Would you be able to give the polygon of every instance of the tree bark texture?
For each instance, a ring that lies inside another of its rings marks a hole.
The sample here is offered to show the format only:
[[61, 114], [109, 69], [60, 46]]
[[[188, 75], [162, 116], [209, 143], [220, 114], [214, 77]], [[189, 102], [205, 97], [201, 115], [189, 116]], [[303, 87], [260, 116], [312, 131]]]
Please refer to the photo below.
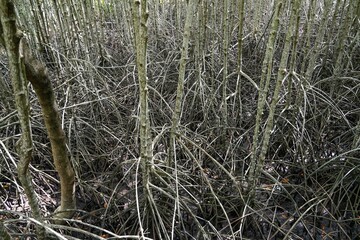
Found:
[[[41, 222], [42, 222], [42, 218], [36, 194], [32, 184], [32, 179], [29, 169], [29, 165], [32, 158], [32, 138], [30, 120], [30, 110], [28, 94], [27, 83], [24, 73], [23, 56], [21, 53], [22, 50], [21, 43], [24, 37], [22, 33], [17, 30], [15, 9], [13, 5], [10, 1], [2, 0], [0, 2], [0, 11], [1, 27], [0, 32], [1, 38], [1, 42], [6, 49], [9, 62], [10, 76], [13, 88], [17, 112], [22, 132], [19, 140], [16, 145], [20, 159], [17, 167], [18, 177], [24, 189], [35, 218]], [[37, 235], [40, 240], [45, 239], [45, 231], [41, 226], [37, 226]]]
[[62, 218], [70, 218], [75, 208], [75, 201], [74, 197], [75, 187], [75, 174], [69, 159], [66, 146], [66, 139], [65, 134], [61, 126], [61, 122], [59, 113], [55, 99], [55, 97], [50, 79], [44, 64], [32, 57], [30, 50], [27, 45], [24, 46], [25, 60], [25, 67], [27, 79], [32, 85], [35, 91], [42, 109], [43, 117], [50, 141], [54, 163], [60, 178], [61, 190], [61, 204], [56, 216]]
[[[1, 0], [1, 17], [2, 21], [1, 36], [2, 43], [5, 35], [5, 43], [10, 62], [11, 79], [18, 79], [23, 78], [31, 83], [38, 97], [41, 106], [46, 127], [51, 144], [53, 157], [56, 169], [59, 174], [61, 186], [61, 205], [56, 216], [62, 218], [67, 218], [71, 217], [75, 205], [74, 192], [75, 175], [67, 154], [66, 141], [65, 134], [61, 127], [60, 115], [59, 115], [51, 82], [44, 64], [33, 57], [22, 32], [17, 29], [16, 22], [16, 16], [13, 4], [8, 0]], [[28, 107], [19, 112], [19, 119], [26, 119], [23, 125], [21, 124], [24, 136], [24, 126], [29, 125], [26, 129], [30, 129], [29, 114], [29, 107], [26, 101], [27, 91], [25, 83], [13, 80], [16, 101], [18, 106]], [[26, 161], [25, 165], [19, 164], [19, 177], [28, 171], [28, 167], [31, 157], [32, 143], [22, 135], [21, 142], [21, 152], [27, 153]], [[28, 134], [31, 141], [31, 129]], [[24, 143], [28, 144], [24, 148]], [[28, 120], [25, 118], [27, 114]], [[10, 26], [6, 27], [7, 23]]]

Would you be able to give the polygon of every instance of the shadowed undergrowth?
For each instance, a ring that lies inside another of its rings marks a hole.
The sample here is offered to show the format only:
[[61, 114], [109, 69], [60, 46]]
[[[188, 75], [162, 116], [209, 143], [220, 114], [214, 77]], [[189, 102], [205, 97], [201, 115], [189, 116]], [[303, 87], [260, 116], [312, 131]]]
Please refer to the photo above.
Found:
[[[176, 13], [171, 4], [156, 3], [163, 8], [157, 21], [150, 14], [148, 53], [148, 69], [149, 97], [153, 158], [147, 190], [143, 185], [139, 156], [139, 94], [134, 51], [126, 28], [117, 24], [124, 16], [114, 17], [115, 4], [102, 12], [102, 18], [93, 20], [103, 28], [103, 39], [98, 39], [99, 47], [88, 43], [84, 35], [78, 35], [76, 52], [66, 53], [59, 34], [55, 32], [50, 33], [55, 42], [42, 45], [46, 51], [38, 54], [47, 65], [55, 90], [63, 127], [68, 139], [68, 148], [77, 179], [76, 188], [77, 212], [66, 226], [47, 225], [68, 239], [118, 239], [122, 236], [137, 239], [142, 230], [149, 239], [356, 239], [359, 235], [359, 182], [359, 75], [359, 48], [351, 48], [351, 37], [358, 37], [358, 30], [350, 31], [346, 49], [348, 55], [346, 68], [338, 77], [333, 75], [336, 46], [328, 45], [327, 59], [319, 59], [312, 80], [305, 79], [301, 72], [301, 60], [309, 58], [300, 50], [297, 55], [299, 63], [291, 82], [283, 81], [265, 164], [260, 177], [253, 206], [247, 205], [245, 193], [248, 185], [246, 174], [249, 167], [261, 69], [268, 32], [266, 28], [261, 38], [251, 35], [251, 26], [244, 28], [242, 69], [250, 78], [242, 77], [238, 93], [236, 34], [232, 34], [229, 48], [227, 96], [228, 122], [227, 126], [221, 126], [222, 110], [221, 92], [223, 67], [222, 62], [221, 39], [214, 27], [209, 43], [198, 53], [197, 39], [192, 39], [186, 72], [180, 125], [171, 166], [168, 162], [169, 137], [178, 78], [182, 28], [176, 29]], [[1, 153], [0, 186], [2, 204], [0, 215], [9, 233], [15, 237], [33, 236], [33, 222], [26, 198], [16, 176], [17, 155], [14, 147], [20, 133], [11, 93], [1, 90], [0, 115]], [[59, 202], [59, 185], [51, 157], [51, 151], [38, 104], [32, 89], [30, 89], [32, 126], [34, 149], [31, 171], [42, 212], [48, 218]], [[284, 28], [278, 36], [273, 68], [276, 73], [284, 42]], [[2, 54], [0, 59], [2, 76], [0, 83], [10, 90], [6, 57]], [[329, 40], [338, 35], [328, 35], [324, 44], [334, 44]], [[98, 55], [85, 53], [92, 47]], [[304, 44], [304, 38], [299, 37], [300, 49]], [[273, 92], [274, 80], [269, 88]], [[312, 33], [312, 45], [316, 36]], [[263, 114], [268, 114], [268, 106]]]

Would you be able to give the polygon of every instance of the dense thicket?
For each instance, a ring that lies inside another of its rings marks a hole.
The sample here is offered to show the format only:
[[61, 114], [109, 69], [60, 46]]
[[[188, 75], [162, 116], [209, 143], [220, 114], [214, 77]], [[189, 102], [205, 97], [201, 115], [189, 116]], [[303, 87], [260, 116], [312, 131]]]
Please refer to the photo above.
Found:
[[[205, 239], [355, 239], [359, 236], [360, 172], [360, 1], [276, 0], [272, 1], [218, 0], [183, 1], [179, 0], [99, 0], [77, 1], [26, 0], [15, 2], [18, 26], [26, 35], [34, 56], [45, 63], [56, 94], [62, 126], [67, 136], [69, 156], [75, 172], [77, 210], [66, 226], [54, 224], [50, 219], [60, 200], [58, 177], [54, 170], [51, 151], [37, 98], [29, 86], [33, 153], [30, 171], [45, 225], [52, 236], [61, 239]], [[6, 230], [13, 237], [34, 236], [33, 227], [38, 223], [33, 218], [16, 172], [18, 157], [15, 147], [21, 133], [9, 73], [8, 56], [1, 49], [0, 64], [0, 186], [2, 205], [0, 212], [0, 233]], [[4, 46], [4, 39], [1, 33], [0, 42]]]

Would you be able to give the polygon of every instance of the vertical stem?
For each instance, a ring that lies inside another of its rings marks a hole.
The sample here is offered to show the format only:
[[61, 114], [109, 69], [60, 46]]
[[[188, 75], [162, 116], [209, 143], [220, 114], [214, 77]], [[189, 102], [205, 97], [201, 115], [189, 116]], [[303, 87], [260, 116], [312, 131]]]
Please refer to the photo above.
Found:
[[[30, 121], [30, 109], [27, 84], [24, 69], [24, 56], [21, 42], [24, 40], [22, 33], [17, 29], [16, 22], [16, 15], [14, 6], [10, 0], [0, 0], [0, 8], [1, 30], [0, 34], [4, 40], [5, 46], [9, 60], [10, 75], [12, 83], [19, 120], [22, 132], [21, 136], [16, 146], [19, 153], [20, 159], [19, 163], [17, 167], [19, 179], [28, 198], [30, 206], [36, 219], [42, 222], [42, 217], [35, 191], [32, 184], [31, 174], [29, 170], [29, 165], [32, 158], [33, 145]], [[45, 239], [45, 230], [41, 226], [37, 226], [38, 239]]]
[[[267, 152], [272, 129], [273, 128], [274, 118], [276, 107], [279, 97], [280, 90], [281, 88], [282, 82], [288, 75], [287, 65], [291, 44], [291, 40], [294, 30], [296, 22], [297, 17], [299, 12], [299, 0], [291, 0], [292, 12], [285, 41], [284, 49], [283, 49], [276, 81], [275, 88], [273, 95], [272, 100], [269, 111], [269, 115], [267, 121], [266, 127], [264, 133], [263, 141], [260, 154], [259, 155], [259, 159], [258, 170], [264, 166], [265, 156]], [[293, 52], [294, 55], [297, 52]]]
[[192, 20], [193, 15], [193, 11], [195, 7], [194, 1], [190, 1], [187, 5], [187, 12], [184, 29], [183, 40], [181, 51], [181, 57], [179, 67], [179, 73], [176, 99], [174, 112], [172, 118], [172, 126], [170, 140], [169, 162], [169, 166], [171, 166], [171, 162], [174, 156], [175, 140], [175, 136], [180, 122], [180, 118], [182, 106], [182, 101], [184, 90], [184, 83], [186, 67], [186, 63], [188, 59], [188, 45], [190, 37], [190, 31]]
[[[332, 3], [329, 2], [331, 1], [325, 0], [324, 2], [325, 6], [324, 13], [323, 13], [315, 43], [315, 45], [311, 52], [311, 55], [307, 69], [305, 73], [305, 80], [311, 82], [312, 75], [315, 68], [316, 62], [321, 52], [322, 43], [324, 38], [325, 32], [327, 28], [328, 18], [330, 10]], [[307, 30], [310, 31], [310, 30], [311, 29]]]
[[[233, 106], [235, 107], [236, 105], [236, 101], [237, 97], [239, 101], [239, 109], [236, 111], [232, 111], [237, 113], [236, 116], [238, 116], [242, 117], [242, 109], [241, 88], [241, 82], [242, 62], [242, 58], [243, 50], [242, 52], [243, 39], [242, 41], [243, 35], [244, 14], [244, 5], [245, 0], [240, 0], [238, 4], [238, 12], [239, 16], [238, 25], [238, 48], [237, 55], [238, 53], [237, 60], [237, 73], [238, 73], [236, 85], [236, 91], [237, 95], [235, 98]], [[240, 122], [241, 122], [241, 120], [240, 118]]]
[[316, 2], [315, 0], [311, 0], [309, 4], [309, 7], [307, 11], [307, 19], [308, 19], [306, 23], [303, 35], [305, 36], [305, 42], [302, 48], [303, 50], [303, 59], [300, 72], [302, 74], [304, 74], [307, 60], [306, 58], [310, 51], [310, 47], [311, 41], [310, 36], [311, 38], [311, 30], [312, 30], [315, 18], [315, 10]]
[[152, 159], [151, 147], [150, 130], [150, 125], [148, 103], [148, 93], [147, 70], [147, 21], [148, 15], [147, 8], [145, 0], [134, 0], [132, 7], [133, 18], [135, 34], [136, 61], [138, 76], [140, 91], [140, 155], [142, 163], [143, 173], [144, 178], [143, 180], [145, 185], [147, 184], [148, 174], [148, 168], [151, 163]]
[[286, 104], [285, 108], [288, 109], [292, 103], [292, 91], [293, 82], [295, 71], [296, 66], [297, 54], [296, 55], [298, 44], [299, 37], [299, 33], [300, 17], [298, 12], [298, 16], [296, 20], [295, 33], [292, 38], [292, 52], [290, 61], [289, 65], [290, 73], [287, 89]]
[[227, 117], [228, 113], [227, 106], [227, 97], [228, 67], [228, 56], [229, 34], [229, 0], [224, 0], [223, 11], [223, 20], [222, 25], [223, 23], [222, 29], [223, 27], [223, 43], [222, 47], [223, 55], [223, 64], [222, 85], [222, 96], [221, 113], [222, 111], [221, 125], [223, 133], [224, 133], [228, 123], [228, 119]]
[[266, 1], [260, 0], [259, 0], [254, 3], [255, 14], [254, 12], [253, 32], [253, 38], [254, 36], [255, 40], [259, 40], [257, 39], [260, 34], [260, 27], [262, 16], [262, 12], [264, 8], [264, 5]]
[[[75, 174], [68, 156], [66, 144], [66, 137], [61, 125], [60, 115], [58, 110], [52, 85], [44, 64], [32, 57], [30, 50], [24, 43], [24, 49], [26, 73], [27, 78], [33, 87], [40, 103], [45, 124], [51, 145], [52, 154], [55, 166], [60, 178], [61, 192], [61, 205], [56, 211], [56, 217], [63, 218], [70, 218], [74, 212], [75, 207]], [[60, 224], [63, 221], [59, 221]]]
[[[345, 10], [345, 19], [343, 19], [342, 24], [340, 27], [339, 37], [337, 39], [338, 41], [336, 45], [336, 52], [335, 50], [336, 61], [333, 75], [334, 75], [335, 79], [338, 76], [343, 68], [342, 63], [343, 65], [343, 57], [345, 53], [344, 51], [346, 38], [348, 37], [351, 27], [352, 19], [353, 15], [351, 10], [355, 8], [355, 4], [354, 1], [350, 1], [349, 5]], [[339, 87], [340, 81], [335, 81], [337, 82], [336, 86], [334, 83], [333, 88], [338, 89]]]
[[[147, 0], [133, 0], [131, 3], [135, 42], [136, 58], [136, 63], [138, 76], [140, 97], [140, 117], [140, 163], [141, 165], [143, 186], [146, 202], [147, 203], [152, 203], [152, 194], [149, 187], [150, 179], [150, 169], [153, 164], [152, 153], [152, 143], [150, 133], [150, 125], [148, 101], [148, 92], [147, 69], [147, 42], [148, 38], [147, 34], [147, 21], [149, 15], [147, 9]], [[142, 237], [144, 237], [144, 229], [142, 229], [141, 217], [139, 216], [140, 229]]]
[[267, 95], [269, 88], [272, 66], [272, 62], [275, 50], [275, 42], [279, 25], [279, 21], [280, 11], [282, 6], [282, 2], [283, 1], [279, 0], [275, 7], [275, 12], [271, 27], [269, 39], [267, 45], [265, 56], [262, 67], [262, 73], [259, 92], [256, 120], [251, 153], [249, 172], [249, 193], [248, 198], [251, 204], [255, 195], [255, 189], [258, 179], [257, 179], [261, 165], [259, 161], [259, 152], [261, 144], [259, 141], [260, 133], [260, 129], [262, 121], [263, 113]]

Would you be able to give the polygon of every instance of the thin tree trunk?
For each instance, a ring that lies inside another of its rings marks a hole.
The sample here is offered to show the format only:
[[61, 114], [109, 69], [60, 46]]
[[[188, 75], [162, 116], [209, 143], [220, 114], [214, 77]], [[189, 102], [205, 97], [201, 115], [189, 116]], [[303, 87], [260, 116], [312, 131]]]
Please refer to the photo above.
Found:
[[260, 129], [262, 122], [263, 113], [267, 95], [269, 88], [272, 67], [272, 63], [275, 50], [275, 42], [279, 26], [279, 18], [282, 5], [282, 1], [279, 0], [275, 7], [275, 13], [273, 19], [272, 26], [271, 26], [269, 39], [267, 44], [267, 48], [264, 61], [262, 67], [262, 73], [259, 92], [256, 120], [252, 146], [251, 153], [250, 165], [249, 170], [249, 189], [248, 198], [251, 206], [255, 196], [255, 191], [256, 185], [258, 181], [259, 171], [263, 165], [259, 161], [259, 156], [261, 144], [261, 141], [259, 141], [260, 135]]
[[[311, 82], [312, 76], [313, 73], [315, 68], [316, 62], [321, 52], [321, 49], [325, 33], [325, 31], [327, 28], [328, 18], [329, 14], [332, 4], [328, 1], [324, 1], [325, 6], [324, 10], [320, 24], [320, 26], [317, 32], [318, 32], [316, 39], [314, 48], [312, 49], [311, 54], [305, 75], [305, 80]], [[311, 31], [310, 29], [307, 31]]]
[[[346, 40], [348, 37], [351, 29], [351, 25], [353, 18], [352, 9], [356, 8], [353, 0], [345, 10], [345, 17], [342, 22], [342, 25], [340, 25], [340, 28], [338, 40], [336, 44], [336, 50], [334, 54], [336, 57], [335, 65], [334, 70], [333, 77], [338, 78], [342, 70], [344, 70], [344, 68], [343, 64], [344, 62], [343, 58], [345, 53], [345, 48]], [[338, 81], [334, 81], [337, 83], [332, 85], [332, 92], [336, 90], [341, 88], [340, 83], [342, 82]], [[332, 95], [331, 93], [330, 96]]]
[[[239, 101], [239, 107], [237, 111], [232, 111], [237, 113], [236, 116], [240, 116], [240, 118], [241, 118], [243, 113], [242, 110], [241, 88], [241, 75], [242, 69], [243, 41], [243, 35], [244, 15], [244, 10], [245, 0], [240, 0], [238, 4], [238, 11], [239, 15], [238, 26], [238, 48], [237, 55], [238, 53], [237, 60], [237, 65], [238, 63], [237, 69], [238, 77], [237, 75], [236, 90], [236, 95], [233, 106], [235, 107], [236, 105], [236, 99], [240, 100]], [[242, 119], [240, 119], [239, 120], [241, 124]]]
[[174, 112], [172, 118], [172, 125], [170, 141], [169, 162], [169, 166], [171, 166], [171, 161], [173, 161], [175, 145], [175, 137], [180, 123], [180, 119], [182, 107], [182, 102], [184, 90], [184, 81], [185, 77], [186, 65], [188, 58], [188, 47], [190, 36], [190, 30], [192, 22], [193, 13], [196, 3], [193, 1], [189, 1], [187, 8], [187, 12], [184, 29], [183, 40], [181, 51], [181, 57], [179, 67], [179, 73], [176, 99]]
[[304, 31], [303, 35], [305, 36], [305, 42], [304, 42], [302, 47], [303, 51], [303, 56], [301, 68], [300, 73], [303, 74], [305, 73], [306, 64], [308, 60], [307, 57], [310, 51], [310, 47], [311, 41], [310, 36], [311, 38], [311, 31], [312, 31], [315, 19], [315, 11], [316, 1], [314, 0], [310, 0], [309, 6], [307, 12], [307, 20]]
[[[0, 5], [1, 30], [0, 34], [4, 40], [5, 46], [9, 60], [10, 75], [12, 83], [19, 120], [22, 131], [21, 137], [17, 143], [17, 148], [20, 158], [20, 160], [17, 167], [19, 179], [29, 200], [29, 204], [33, 212], [34, 216], [38, 221], [42, 222], [42, 218], [36, 194], [32, 184], [31, 174], [29, 170], [29, 165], [31, 161], [33, 148], [30, 118], [30, 109], [27, 84], [24, 69], [24, 59], [22, 46], [20, 46], [25, 40], [22, 33], [17, 30], [16, 21], [16, 15], [14, 6], [9, 0], [1, 0]], [[37, 226], [37, 231], [38, 239], [45, 239], [45, 229], [40, 226]]]
[[[147, 33], [147, 23], [148, 17], [147, 4], [147, 0], [132, 0], [131, 3], [134, 32], [136, 56], [136, 64], [138, 76], [140, 99], [140, 112], [139, 116], [140, 122], [140, 156], [142, 175], [142, 181], [145, 197], [148, 201], [146, 202], [152, 202], [153, 197], [149, 186], [150, 182], [150, 169], [153, 163], [151, 143], [149, 111], [148, 100], [148, 93], [147, 68], [147, 42], [148, 38]], [[141, 218], [139, 215], [139, 220], [141, 236], [144, 237], [145, 233], [141, 222]], [[151, 205], [149, 209], [153, 210]]]
[[[223, 7], [223, 17], [222, 28], [223, 32], [222, 53], [223, 61], [222, 88], [222, 96], [221, 111], [222, 115], [221, 120], [221, 128], [223, 136], [224, 141], [226, 137], [225, 130], [227, 128], [228, 120], [227, 93], [228, 73], [228, 67], [229, 35], [229, 27], [230, 23], [229, 18], [229, 0], [224, 0]], [[225, 145], [225, 142], [221, 143]]]
[[[4, 22], [13, 24], [8, 28], [12, 30], [13, 44], [7, 46], [8, 53], [19, 53], [22, 55], [11, 57], [16, 61], [21, 58], [21, 62], [14, 62], [12, 65], [18, 64], [18, 69], [13, 69], [14, 78], [22, 76], [28, 80], [32, 85], [36, 93], [40, 103], [46, 127], [50, 140], [55, 166], [60, 178], [61, 190], [61, 204], [56, 213], [56, 217], [63, 218], [67, 218], [71, 217], [75, 208], [75, 200], [74, 196], [75, 186], [75, 181], [74, 172], [68, 157], [66, 145], [66, 138], [61, 126], [60, 118], [56, 104], [53, 89], [46, 69], [44, 65], [33, 57], [25, 39], [20, 31], [15, 24], [16, 14], [10, 1], [2, 0], [2, 18], [5, 18], [9, 13], [11, 21], [4, 21]], [[25, 165], [19, 165], [20, 170], [24, 175], [28, 169], [28, 165], [31, 157], [31, 135], [30, 131], [27, 138], [22, 138], [22, 144], [28, 144], [22, 147], [22, 152], [26, 152], [27, 156]], [[28, 108], [29, 106], [25, 98], [26, 92], [25, 83], [21, 89], [19, 82], [13, 89], [19, 91], [14, 97], [21, 98], [22, 104]], [[23, 132], [30, 128], [29, 120], [25, 120], [29, 123], [23, 122]], [[25, 107], [21, 114], [19, 114], [22, 118], [29, 114]], [[33, 210], [35, 217], [39, 218], [41, 214]], [[20, 68], [21, 64], [23, 64], [23, 73]], [[7, 10], [3, 9], [6, 5]], [[29, 126], [25, 127], [27, 123]], [[27, 194], [34, 194], [30, 192]], [[5, 35], [8, 34], [4, 31]]]
[[[276, 81], [275, 89], [273, 95], [272, 100], [269, 111], [269, 115], [267, 119], [267, 124], [264, 133], [263, 141], [259, 157], [258, 171], [264, 166], [265, 156], [267, 152], [269, 144], [271, 134], [274, 123], [274, 118], [276, 107], [279, 98], [280, 88], [281, 90], [282, 81], [286, 79], [291, 73], [287, 70], [287, 65], [291, 44], [291, 39], [293, 36], [297, 19], [299, 11], [298, 12], [299, 6], [299, 0], [291, 0], [292, 12], [290, 20], [288, 26], [288, 31], [286, 35], [284, 49], [283, 49]], [[297, 53], [295, 51], [293, 54]]]

